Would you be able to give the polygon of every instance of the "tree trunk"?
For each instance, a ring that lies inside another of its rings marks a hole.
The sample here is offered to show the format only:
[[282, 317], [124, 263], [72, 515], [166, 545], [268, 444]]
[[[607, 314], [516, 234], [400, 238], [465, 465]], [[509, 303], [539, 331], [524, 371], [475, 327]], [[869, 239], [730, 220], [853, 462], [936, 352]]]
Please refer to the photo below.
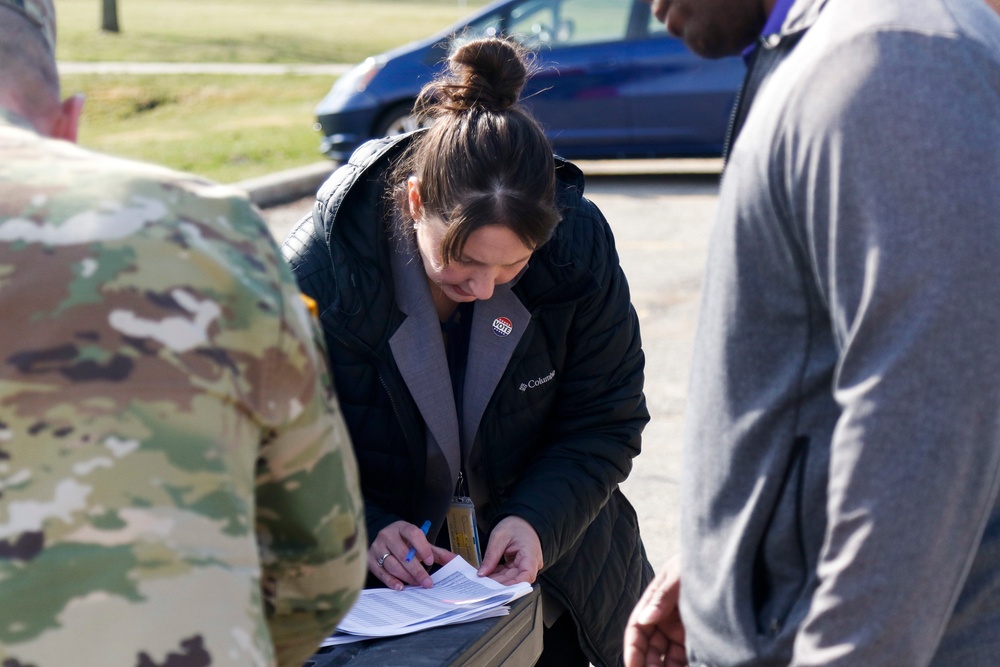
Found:
[[117, 0], [102, 0], [103, 5], [101, 30], [106, 32], [119, 33], [119, 28], [117, 8]]

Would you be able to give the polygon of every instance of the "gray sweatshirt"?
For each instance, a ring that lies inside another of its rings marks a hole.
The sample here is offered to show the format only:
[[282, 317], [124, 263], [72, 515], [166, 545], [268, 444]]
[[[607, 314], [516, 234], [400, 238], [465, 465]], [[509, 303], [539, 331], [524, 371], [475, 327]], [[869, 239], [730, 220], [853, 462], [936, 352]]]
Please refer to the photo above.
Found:
[[682, 497], [682, 611], [692, 665], [1000, 666], [1000, 67], [1000, 17], [979, 0], [799, 0], [785, 22], [782, 39], [765, 48], [778, 63], [759, 87], [725, 169], [705, 285], [690, 388]]

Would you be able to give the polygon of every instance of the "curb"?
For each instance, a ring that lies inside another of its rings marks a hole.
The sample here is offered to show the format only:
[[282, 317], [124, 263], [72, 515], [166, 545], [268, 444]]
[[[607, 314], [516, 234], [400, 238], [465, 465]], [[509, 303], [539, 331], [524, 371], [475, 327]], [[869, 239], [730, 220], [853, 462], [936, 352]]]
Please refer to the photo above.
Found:
[[723, 160], [719, 158], [651, 158], [643, 159], [572, 160], [572, 162], [588, 177], [622, 177], [671, 175], [676, 176], [685, 176], [720, 175], [723, 167]]
[[[319, 188], [339, 164], [332, 161], [324, 161], [238, 182], [231, 185], [246, 192], [252, 202], [261, 208], [274, 207], [316, 194]], [[587, 177], [623, 177], [671, 175], [684, 176], [719, 175], [722, 169], [722, 160], [718, 158], [697, 159], [685, 158], [681, 159], [616, 160], [586, 160], [574, 161]]]
[[307, 196], [315, 195], [319, 188], [338, 165], [332, 161], [324, 161], [234, 183], [233, 187], [243, 190], [254, 204], [261, 208], [266, 208], [288, 203]]

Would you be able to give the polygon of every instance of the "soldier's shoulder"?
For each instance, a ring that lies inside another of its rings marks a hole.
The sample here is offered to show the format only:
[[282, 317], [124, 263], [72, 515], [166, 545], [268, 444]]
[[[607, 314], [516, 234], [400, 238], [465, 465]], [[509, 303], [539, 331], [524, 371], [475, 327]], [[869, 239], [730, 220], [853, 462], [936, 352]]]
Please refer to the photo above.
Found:
[[35, 135], [19, 144], [0, 146], [4, 167], [0, 187], [0, 221], [14, 219], [16, 223], [7, 233], [17, 233], [17, 225], [34, 227], [41, 219], [51, 231], [62, 230], [85, 214], [106, 221], [116, 218], [119, 229], [141, 221], [143, 226], [201, 228], [217, 242], [274, 244], [260, 212], [243, 191], [235, 187], [217, 183], [196, 175], [145, 162], [103, 154], [62, 141], [46, 140]]
[[211, 212], [221, 208], [230, 211], [234, 208], [239, 209], [254, 217], [260, 217], [245, 191], [231, 185], [222, 184], [194, 174], [151, 163], [86, 151], [94, 166], [96, 174], [102, 174], [109, 182], [109, 189], [113, 191], [124, 190], [158, 195], [175, 207], [203, 207]]

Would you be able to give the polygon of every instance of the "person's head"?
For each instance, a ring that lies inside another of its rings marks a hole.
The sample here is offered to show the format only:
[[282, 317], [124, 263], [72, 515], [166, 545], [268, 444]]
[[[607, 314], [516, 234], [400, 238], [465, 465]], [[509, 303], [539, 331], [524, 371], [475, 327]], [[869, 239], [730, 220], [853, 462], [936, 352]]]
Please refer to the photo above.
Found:
[[51, 0], [0, 0], [0, 106], [25, 118], [41, 133], [47, 136], [75, 141], [80, 113], [83, 99], [76, 95], [60, 103], [60, 89], [55, 60], [55, 11]]
[[670, 33], [682, 39], [691, 50], [701, 56], [715, 58], [739, 54], [754, 42], [761, 32], [776, 0], [643, 0], [651, 3], [653, 11], [658, 20], [664, 23]]
[[430, 127], [416, 137], [392, 175], [394, 194], [404, 224], [414, 231], [427, 274], [454, 302], [490, 298], [495, 285], [511, 281], [524, 267], [532, 252], [549, 239], [561, 218], [555, 202], [554, 161], [550, 144], [536, 120], [519, 104], [519, 96], [528, 75], [528, 62], [524, 50], [514, 43], [497, 37], [464, 42], [450, 57], [447, 70], [423, 89], [417, 103], [417, 112], [431, 121]]

